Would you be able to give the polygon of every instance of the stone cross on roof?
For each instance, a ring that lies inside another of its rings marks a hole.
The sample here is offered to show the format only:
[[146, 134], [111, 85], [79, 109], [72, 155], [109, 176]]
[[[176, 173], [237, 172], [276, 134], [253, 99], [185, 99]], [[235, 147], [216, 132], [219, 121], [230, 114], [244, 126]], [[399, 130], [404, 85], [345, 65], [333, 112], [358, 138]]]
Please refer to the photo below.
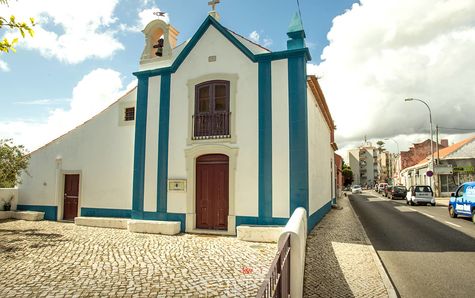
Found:
[[207, 3], [209, 4], [207, 5], [212, 6], [212, 11], [216, 11], [215, 10], [216, 5], [220, 3], [220, 0], [213, 0]]

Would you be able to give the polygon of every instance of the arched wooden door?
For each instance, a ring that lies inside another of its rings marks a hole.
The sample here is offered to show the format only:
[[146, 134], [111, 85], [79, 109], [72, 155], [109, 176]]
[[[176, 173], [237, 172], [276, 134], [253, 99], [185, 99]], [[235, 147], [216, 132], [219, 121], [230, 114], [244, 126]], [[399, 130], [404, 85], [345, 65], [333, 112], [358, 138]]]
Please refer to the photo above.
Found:
[[196, 163], [196, 228], [201, 229], [227, 230], [227, 222], [229, 206], [229, 160], [228, 156], [220, 154], [211, 154], [198, 157]]

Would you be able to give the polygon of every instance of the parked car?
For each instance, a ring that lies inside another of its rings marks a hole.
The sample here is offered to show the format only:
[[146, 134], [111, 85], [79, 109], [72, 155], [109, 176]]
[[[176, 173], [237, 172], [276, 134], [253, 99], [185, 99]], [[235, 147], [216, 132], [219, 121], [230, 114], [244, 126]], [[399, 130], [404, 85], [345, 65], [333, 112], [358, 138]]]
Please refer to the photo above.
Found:
[[451, 194], [448, 208], [450, 217], [455, 218], [459, 216], [467, 216], [472, 218], [472, 222], [475, 223], [475, 182], [466, 182], [459, 186], [455, 192]]
[[433, 191], [431, 187], [432, 186], [424, 185], [414, 185], [416, 186], [411, 186], [406, 196], [406, 203], [412, 205], [421, 204], [419, 203], [429, 204], [429, 202], [432, 206], [436, 205]]
[[360, 185], [353, 185], [351, 189], [352, 194], [358, 193], [362, 193], [362, 189]]
[[384, 190], [387, 186], [389, 184], [385, 183], [379, 183], [378, 186], [378, 193], [383, 194]]
[[388, 194], [391, 190], [393, 186], [391, 185], [387, 185], [384, 189], [382, 194], [384, 197], [388, 197]]
[[402, 199], [406, 198], [407, 194], [407, 190], [405, 186], [393, 186], [389, 192], [388, 193], [387, 197], [392, 200], [398, 198]]

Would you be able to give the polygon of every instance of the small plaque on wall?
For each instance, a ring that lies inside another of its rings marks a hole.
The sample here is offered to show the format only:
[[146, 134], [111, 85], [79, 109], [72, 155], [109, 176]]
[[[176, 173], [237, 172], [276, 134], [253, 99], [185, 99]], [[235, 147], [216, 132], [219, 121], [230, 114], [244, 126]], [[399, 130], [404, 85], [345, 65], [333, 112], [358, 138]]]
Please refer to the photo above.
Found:
[[168, 180], [168, 191], [186, 191], [186, 180], [184, 179], [175, 179], [171, 180], [172, 179]]

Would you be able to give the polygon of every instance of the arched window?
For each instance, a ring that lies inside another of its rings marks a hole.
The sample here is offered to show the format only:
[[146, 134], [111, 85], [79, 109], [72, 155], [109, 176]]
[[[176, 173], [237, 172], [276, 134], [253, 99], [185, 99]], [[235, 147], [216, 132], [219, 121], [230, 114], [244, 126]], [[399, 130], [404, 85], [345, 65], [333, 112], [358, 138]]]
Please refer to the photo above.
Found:
[[215, 80], [202, 83], [195, 86], [195, 110], [193, 122], [194, 126], [193, 131], [193, 138], [196, 139], [221, 138], [230, 138], [230, 129], [229, 125], [230, 121], [230, 94], [229, 81], [219, 80]]

